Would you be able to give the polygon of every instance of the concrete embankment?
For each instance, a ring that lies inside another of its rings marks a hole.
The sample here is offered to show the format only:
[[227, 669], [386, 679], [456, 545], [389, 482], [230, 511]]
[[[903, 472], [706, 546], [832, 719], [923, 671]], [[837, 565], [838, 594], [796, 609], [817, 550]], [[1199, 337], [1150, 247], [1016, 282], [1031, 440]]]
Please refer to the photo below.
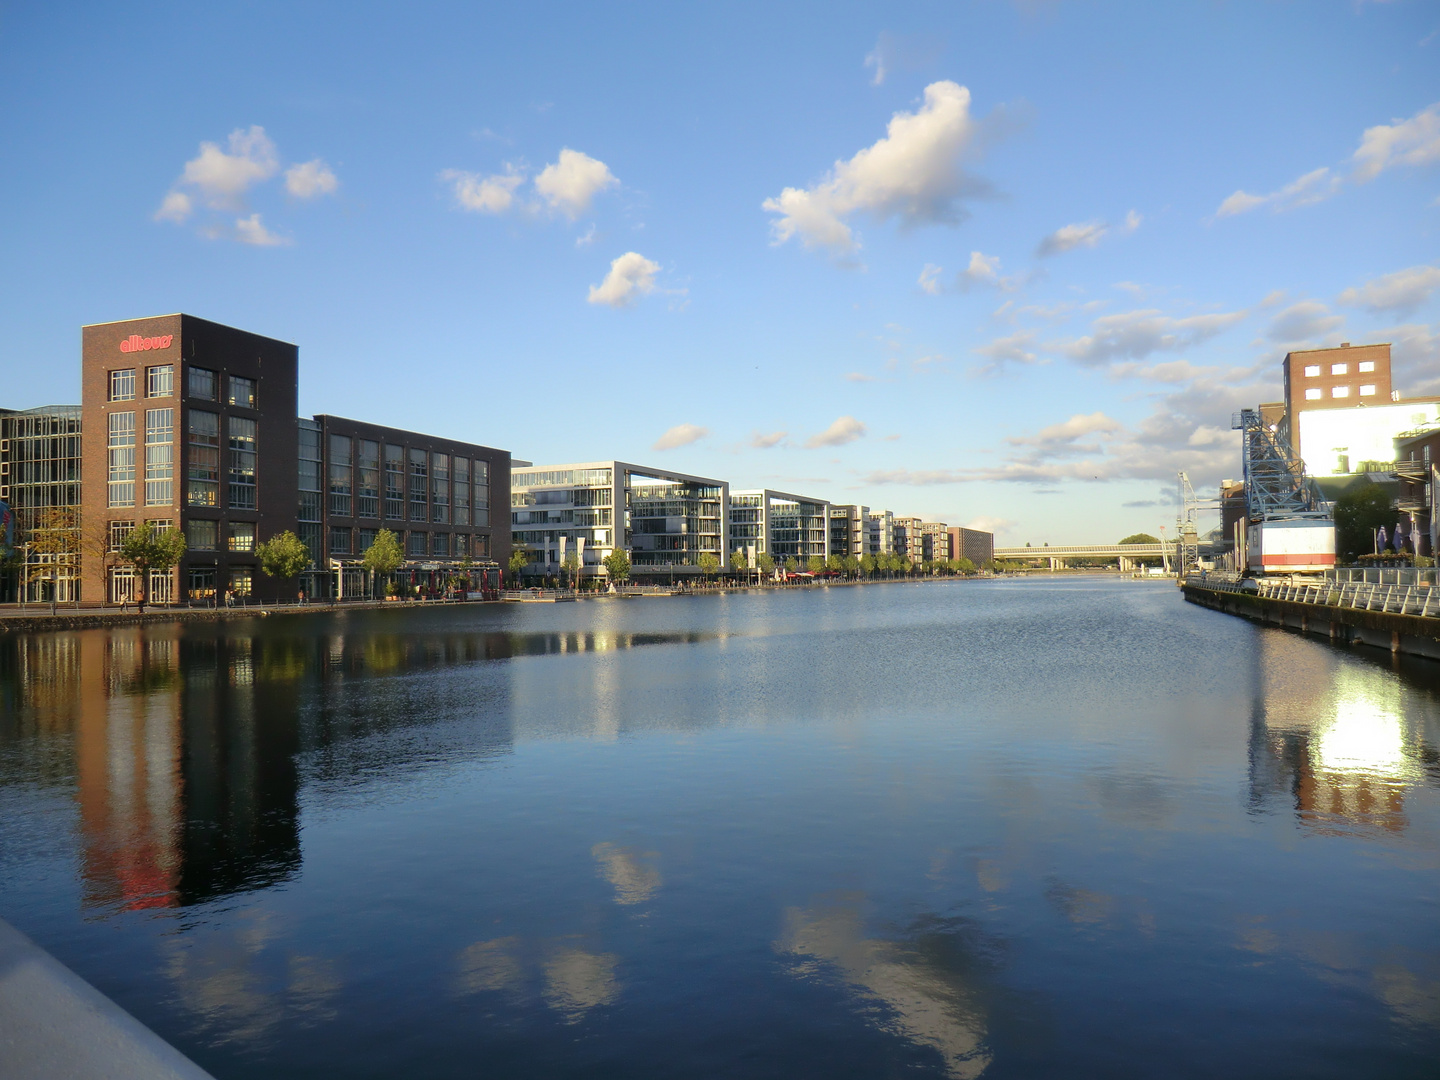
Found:
[[0, 1075], [9, 1080], [213, 1080], [210, 1075], [10, 925], [0, 919]]
[[1338, 644], [1365, 645], [1397, 653], [1440, 659], [1440, 618], [1335, 606], [1266, 597], [1186, 583], [1182, 588], [1186, 600], [1226, 613], [1323, 637]]
[[154, 608], [143, 613], [115, 608], [77, 609], [60, 606], [54, 616], [39, 608], [27, 613], [12, 611], [0, 615], [0, 632], [36, 632], [120, 627], [181, 622], [208, 622], [276, 616], [326, 614], [336, 612], [371, 610], [409, 610], [466, 603], [471, 601], [427, 600], [403, 603], [359, 601], [330, 604], [255, 606], [228, 608]]

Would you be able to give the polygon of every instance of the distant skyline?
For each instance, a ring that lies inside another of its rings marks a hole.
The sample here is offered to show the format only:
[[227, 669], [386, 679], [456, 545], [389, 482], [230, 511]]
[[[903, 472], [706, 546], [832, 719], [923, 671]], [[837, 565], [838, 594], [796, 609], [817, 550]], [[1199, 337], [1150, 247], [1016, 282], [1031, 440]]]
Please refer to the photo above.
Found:
[[1086, 4], [1052, 0], [971, 3], [479, 8], [469, 4], [11, 7], [4, 15], [3, 201], [4, 408], [78, 401], [80, 325], [180, 311], [299, 344], [302, 408], [502, 447], [537, 463], [619, 458], [997, 531], [997, 544], [1098, 543], [1174, 525], [1176, 469], [1204, 490], [1241, 471], [1231, 412], [1280, 395], [1279, 362], [1291, 348], [1392, 341], [1396, 386], [1407, 396], [1440, 393], [1440, 5], [1418, 2]]

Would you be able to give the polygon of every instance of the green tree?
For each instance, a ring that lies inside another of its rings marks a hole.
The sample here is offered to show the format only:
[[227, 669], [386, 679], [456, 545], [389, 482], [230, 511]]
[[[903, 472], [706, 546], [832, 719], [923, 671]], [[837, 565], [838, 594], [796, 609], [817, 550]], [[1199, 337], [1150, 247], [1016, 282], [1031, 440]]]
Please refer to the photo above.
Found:
[[760, 552], [756, 558], [757, 569], [767, 578], [772, 576], [775, 570], [775, 562], [773, 556], [767, 552]]
[[854, 577], [859, 569], [860, 559], [852, 554], [845, 556], [842, 562], [842, 568], [846, 572], [847, 576]]
[[81, 543], [79, 510], [74, 507], [50, 507], [40, 512], [34, 526], [29, 531], [25, 547], [32, 560], [25, 564], [27, 582], [48, 581], [50, 585], [50, 601], [52, 614], [55, 608], [60, 576], [78, 578]]
[[743, 551], [736, 551], [731, 554], [729, 561], [730, 568], [733, 573], [737, 575], [743, 574], [748, 568], [748, 559], [746, 555]]
[[697, 565], [707, 579], [711, 578], [719, 570], [721, 565], [719, 557], [714, 553], [707, 551], [700, 553], [697, 559]]
[[312, 564], [308, 547], [291, 530], [285, 530], [266, 541], [259, 543], [255, 546], [255, 552], [259, 558], [262, 571], [268, 576], [284, 580], [294, 579]]
[[1390, 494], [1386, 487], [1370, 482], [1353, 486], [1336, 500], [1334, 511], [1337, 561], [1352, 563], [1360, 556], [1374, 553], [1375, 531], [1383, 526], [1388, 530], [1395, 524], [1396, 514], [1392, 508]]
[[861, 571], [865, 573], [867, 577], [873, 575], [877, 568], [877, 559], [873, 554], [867, 553], [859, 559], [859, 567]]
[[907, 556], [901, 560], [900, 568], [904, 573], [908, 575], [912, 574], [916, 564], [911, 558]]
[[572, 588], [578, 587], [581, 558], [578, 552], [568, 550], [561, 563], [562, 568], [565, 572]]
[[372, 592], [399, 568], [403, 561], [403, 553], [399, 541], [394, 532], [388, 529], [382, 528], [377, 533], [374, 539], [364, 553], [361, 560], [363, 567], [371, 574]]
[[512, 587], [519, 583], [523, 569], [528, 563], [528, 553], [523, 549], [515, 547], [507, 563], [511, 578]]
[[953, 567], [956, 572], [967, 575], [971, 575], [975, 573], [977, 568], [974, 562], [968, 557], [962, 556], [952, 561]]
[[146, 521], [135, 527], [123, 540], [118, 553], [121, 560], [131, 565], [136, 570], [138, 611], [143, 612], [147, 597], [149, 576], [152, 571], [169, 571], [179, 562], [186, 550], [186, 541], [183, 533], [173, 528], [157, 528]]
[[784, 567], [788, 574], [794, 574], [798, 572], [800, 564], [794, 556], [790, 556], [785, 560]]
[[807, 569], [812, 574], [819, 574], [825, 571], [827, 567], [827, 561], [823, 556], [815, 555], [808, 558]]
[[631, 562], [628, 553], [623, 549], [617, 548], [604, 558], [603, 562], [610, 580], [613, 583], [623, 582], [629, 578], [631, 570]]
[[1155, 544], [1160, 543], [1159, 539], [1147, 533], [1135, 533], [1119, 541], [1119, 545], [1140, 544]]

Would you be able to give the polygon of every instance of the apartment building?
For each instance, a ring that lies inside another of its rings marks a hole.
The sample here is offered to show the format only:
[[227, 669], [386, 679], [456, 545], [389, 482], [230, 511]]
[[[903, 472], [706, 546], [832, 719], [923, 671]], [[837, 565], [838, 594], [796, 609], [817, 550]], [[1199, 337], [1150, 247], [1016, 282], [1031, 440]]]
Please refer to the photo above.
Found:
[[968, 558], [977, 567], [982, 567], [994, 559], [994, 535], [989, 532], [961, 527], [948, 527], [950, 558]]
[[894, 516], [890, 510], [870, 513], [867, 537], [867, 553], [873, 556], [887, 556], [894, 553]]
[[830, 505], [827, 500], [769, 489], [751, 489], [732, 493], [729, 503], [730, 541], [734, 549], [744, 551], [753, 546], [755, 554], [768, 553], [779, 565], [791, 558], [804, 565], [814, 555], [825, 559], [830, 552]]
[[831, 555], [860, 558], [869, 551], [870, 512], [868, 507], [859, 505], [842, 505], [832, 504], [830, 508], [830, 530], [829, 551]]
[[923, 522], [920, 526], [922, 550], [921, 558], [926, 561], [948, 560], [951, 556], [950, 540], [947, 524], [940, 522]]

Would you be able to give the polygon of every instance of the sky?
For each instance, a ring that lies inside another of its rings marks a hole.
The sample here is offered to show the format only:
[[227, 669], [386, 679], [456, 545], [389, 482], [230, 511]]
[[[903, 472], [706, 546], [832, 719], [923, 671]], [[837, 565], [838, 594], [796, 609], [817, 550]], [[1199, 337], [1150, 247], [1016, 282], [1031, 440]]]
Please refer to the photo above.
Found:
[[1090, 3], [1049, 0], [858, 4], [1, 4], [0, 313], [7, 337], [0, 406], [78, 402], [81, 325], [181, 311], [300, 345], [302, 414], [329, 413], [495, 446], [538, 464], [613, 458], [987, 529], [1003, 544], [1104, 543], [1174, 525], [1178, 470], [1203, 494], [1241, 471], [1232, 411], [1280, 397], [1279, 366], [1288, 349], [1389, 340], [1404, 395], [1440, 394], [1440, 5], [1429, 1]]

